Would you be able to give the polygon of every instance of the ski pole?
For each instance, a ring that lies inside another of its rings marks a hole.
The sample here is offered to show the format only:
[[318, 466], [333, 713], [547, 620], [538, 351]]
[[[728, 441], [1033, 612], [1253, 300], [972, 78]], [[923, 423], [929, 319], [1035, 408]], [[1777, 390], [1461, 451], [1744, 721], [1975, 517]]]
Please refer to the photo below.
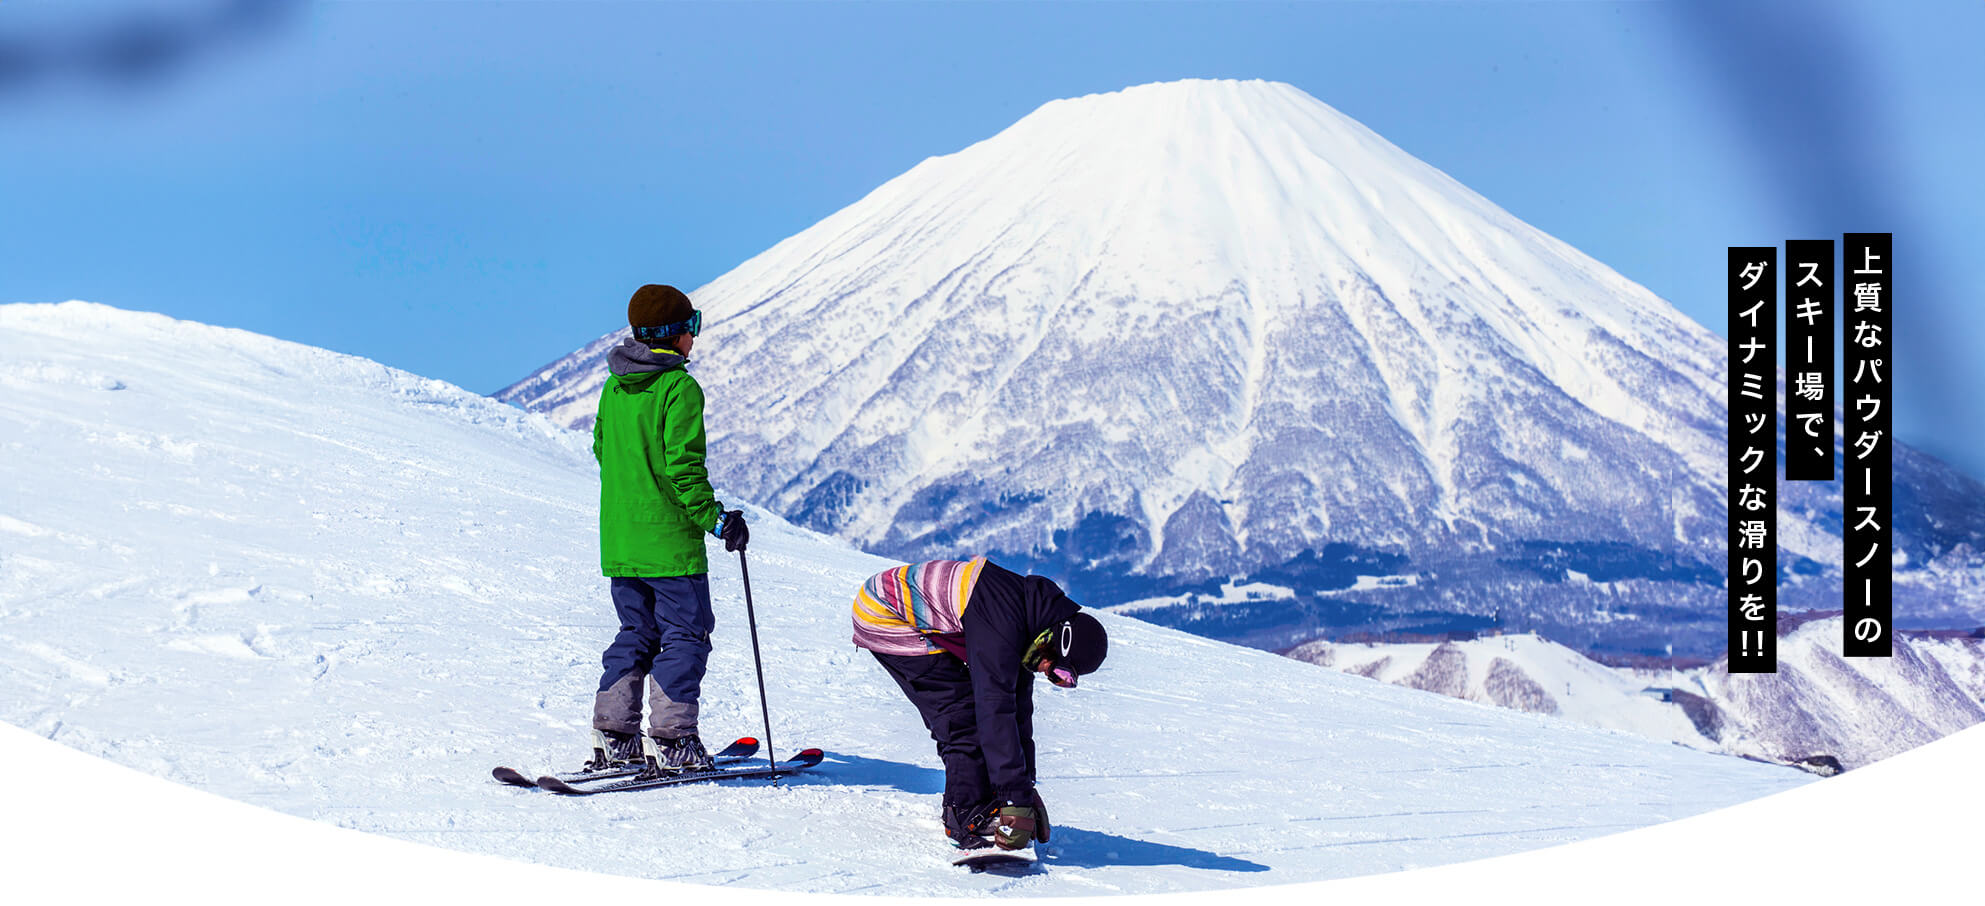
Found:
[[[755, 621], [755, 616], [744, 549], [738, 549], [741, 575], [744, 591], [754, 659], [754, 665], [761, 702], [761, 709], [765, 725], [765, 740], [769, 766], [776, 770], [777, 764], [773, 751], [770, 721]], [[773, 775], [774, 784], [777, 785], [777, 776]]]

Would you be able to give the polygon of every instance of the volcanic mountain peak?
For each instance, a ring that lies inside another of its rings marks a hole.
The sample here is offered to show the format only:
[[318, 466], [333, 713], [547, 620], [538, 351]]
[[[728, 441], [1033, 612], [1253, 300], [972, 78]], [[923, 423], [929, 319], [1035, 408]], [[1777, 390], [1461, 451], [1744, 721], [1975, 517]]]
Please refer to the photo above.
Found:
[[[1182, 593], [1188, 583], [1255, 575], [1310, 592], [1350, 586], [1358, 575], [1427, 574], [1410, 606], [1484, 614], [1544, 598], [1529, 583], [1560, 581], [1567, 570], [1646, 581], [1622, 587], [1633, 606], [1702, 614], [1723, 570], [1725, 437], [1722, 340], [1643, 288], [1517, 218], [1301, 90], [1271, 82], [1187, 81], [1050, 102], [998, 134], [955, 153], [930, 159], [691, 294], [710, 319], [691, 368], [707, 390], [712, 475], [804, 525], [906, 560], [988, 551], [1077, 583], [1103, 603]], [[567, 424], [588, 424], [615, 332], [501, 395]], [[1839, 532], [1837, 494], [1782, 526], [1790, 555], [1810, 557]], [[1591, 603], [1574, 590], [1539, 606], [1581, 621]]]

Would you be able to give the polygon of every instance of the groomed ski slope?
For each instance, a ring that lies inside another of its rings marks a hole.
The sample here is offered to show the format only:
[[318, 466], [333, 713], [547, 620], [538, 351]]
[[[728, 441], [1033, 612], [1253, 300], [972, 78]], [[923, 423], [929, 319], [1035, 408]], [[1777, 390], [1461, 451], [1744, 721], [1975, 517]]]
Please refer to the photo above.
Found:
[[[915, 713], [869, 657], [849, 644], [848, 602], [857, 583], [887, 563], [752, 508], [751, 572], [777, 751], [817, 745], [829, 760], [805, 777], [573, 799], [496, 785], [489, 768], [568, 769], [581, 757], [600, 650], [615, 630], [594, 549], [597, 481], [586, 438], [472, 393], [361, 360], [241, 332], [80, 303], [0, 306], [0, 710], [0, 720], [161, 777], [291, 814], [441, 847], [646, 878], [830, 893], [1075, 895], [1223, 889], [1385, 872], [1521, 851], [1679, 818], [1800, 785], [1809, 777], [1793, 771], [1408, 690], [1103, 614], [1113, 638], [1110, 663], [1075, 692], [1039, 687], [1041, 788], [1057, 825], [1042, 874], [1017, 879], [963, 873], [945, 860], [935, 816], [942, 772]], [[762, 734], [736, 558], [711, 547], [719, 627], [703, 704], [706, 738]]]

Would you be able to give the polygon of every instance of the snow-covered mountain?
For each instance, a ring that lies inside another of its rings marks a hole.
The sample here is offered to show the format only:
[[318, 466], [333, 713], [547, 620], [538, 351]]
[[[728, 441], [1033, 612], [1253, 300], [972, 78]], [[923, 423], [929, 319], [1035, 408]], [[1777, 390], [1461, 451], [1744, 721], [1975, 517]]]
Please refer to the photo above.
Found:
[[[1634, 282], [1538, 230], [1299, 89], [1271, 82], [1184, 81], [1049, 103], [992, 138], [918, 166], [693, 293], [708, 320], [692, 366], [708, 392], [712, 469], [728, 486], [803, 525], [903, 559], [989, 550], [1068, 581], [1084, 599], [1106, 603], [1209, 590], [1234, 577], [1295, 588], [1292, 601], [1224, 609], [1216, 625], [1156, 609], [1147, 616], [1225, 639], [1278, 648], [1312, 637], [1315, 627], [1404, 629], [1483, 625], [1542, 630], [1589, 648], [1657, 652], [1668, 644], [1707, 656], [1723, 646], [1724, 341]], [[1910, 569], [1942, 557], [1955, 573], [1977, 578], [1985, 541], [1985, 487], [1899, 446], [1896, 543]], [[1781, 519], [1790, 606], [1837, 606], [1839, 494], [1830, 486], [1789, 488]], [[565, 425], [587, 425], [614, 332], [498, 394]], [[1985, 595], [1942, 580], [1902, 587], [1903, 613], [1985, 618]], [[1414, 575], [1413, 583], [1354, 589], [1358, 575]], [[601, 299], [601, 322], [618, 321], [619, 300]], [[1591, 620], [1597, 596], [1616, 619]], [[1574, 572], [1607, 586], [1567, 582]]]
[[1693, 703], [1696, 723], [1727, 751], [1784, 762], [1828, 754], [1846, 768], [1859, 767], [1985, 721], [1985, 637], [1898, 633], [1892, 658], [1846, 658], [1840, 654], [1843, 626], [1838, 614], [1819, 618], [1780, 617], [1777, 674], [1730, 674], [1726, 658], [1693, 673], [1691, 680], [1704, 701]]
[[[0, 720], [118, 763], [268, 808], [421, 843], [604, 872], [782, 890], [929, 895], [1149, 893], [1275, 884], [1432, 865], [1544, 846], [1691, 815], [1810, 781], [1798, 772], [1375, 683], [1107, 613], [1111, 661], [1078, 690], [1039, 693], [1041, 784], [1057, 824], [1044, 875], [1016, 880], [962, 873], [941, 861], [936, 813], [942, 775], [923, 726], [884, 673], [847, 641], [851, 590], [887, 562], [752, 508], [751, 574], [777, 751], [818, 745], [830, 754], [820, 769], [776, 787], [741, 782], [576, 801], [494, 784], [487, 772], [497, 762], [541, 770], [569, 766], [581, 755], [600, 650], [616, 628], [595, 563], [597, 475], [582, 435], [435, 380], [264, 337], [82, 303], [0, 307]], [[736, 557], [711, 556], [719, 628], [703, 703], [707, 735], [762, 735]]]
[[1899, 633], [1893, 658], [1844, 658], [1839, 654], [1843, 623], [1837, 615], [1816, 617], [1789, 616], [1780, 622], [1778, 674], [1729, 674], [1727, 658], [1682, 669], [1617, 668], [1597, 663], [1566, 647], [1529, 634], [1427, 642], [1346, 643], [1317, 640], [1289, 649], [1289, 657], [1372, 679], [1505, 708], [1564, 717], [1577, 722], [1779, 763], [1853, 770], [1985, 721], [1985, 634]]

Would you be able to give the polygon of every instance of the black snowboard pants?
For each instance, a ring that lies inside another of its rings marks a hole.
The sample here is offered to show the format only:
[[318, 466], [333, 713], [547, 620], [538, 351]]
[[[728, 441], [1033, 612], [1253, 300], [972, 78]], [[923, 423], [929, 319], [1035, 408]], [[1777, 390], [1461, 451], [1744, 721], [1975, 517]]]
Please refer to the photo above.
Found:
[[[979, 737], [975, 704], [969, 668], [959, 659], [948, 653], [908, 656], [871, 652], [898, 684], [918, 710], [937, 747], [937, 752], [945, 768], [944, 805], [963, 809], [984, 804], [993, 794]], [[1017, 716], [1030, 782], [1034, 764], [1033, 728], [1031, 702], [1024, 702]]]

